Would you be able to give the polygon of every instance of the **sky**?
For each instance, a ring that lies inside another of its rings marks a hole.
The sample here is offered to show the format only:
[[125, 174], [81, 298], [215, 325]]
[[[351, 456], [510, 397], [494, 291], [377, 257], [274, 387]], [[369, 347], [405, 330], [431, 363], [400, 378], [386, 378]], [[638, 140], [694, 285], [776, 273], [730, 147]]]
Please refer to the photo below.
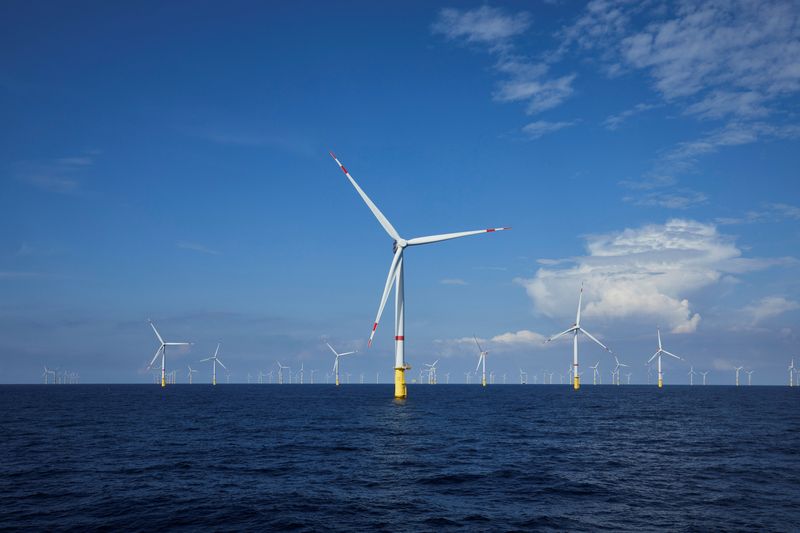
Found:
[[[753, 384], [787, 384], [789, 360], [800, 357], [797, 322], [800, 317], [800, 7], [795, 1], [685, 2], [591, 0], [581, 2], [371, 2], [266, 4], [259, 2], [2, 2], [0, 17], [0, 383], [41, 383], [43, 366], [80, 373], [82, 382], [152, 382], [146, 367], [159, 345], [146, 321], [152, 318], [167, 341], [191, 341], [192, 347], [168, 353], [167, 366], [185, 383], [188, 364], [200, 369], [194, 380], [210, 380], [210, 364], [200, 362], [221, 342], [220, 356], [236, 382], [276, 368], [276, 360], [324, 380], [334, 361], [324, 342], [357, 353], [342, 362], [352, 381], [389, 381], [393, 364], [393, 303], [388, 305], [372, 348], [365, 347], [392, 257], [392, 242], [327, 153], [332, 149], [404, 238], [508, 225], [514, 229], [409, 249], [405, 254], [406, 356], [414, 380], [421, 365], [439, 359], [439, 381], [462, 382], [479, 360], [472, 335], [483, 341], [496, 381], [518, 382], [520, 367], [540, 381], [543, 370], [565, 375], [572, 360], [569, 340], [543, 341], [573, 324], [580, 286], [584, 286], [582, 324], [629, 366], [633, 383], [644, 383], [659, 326], [667, 349], [685, 359], [665, 361], [665, 382], [687, 384], [689, 368], [709, 372], [709, 383], [732, 384], [736, 365], [753, 370]], [[596, 361], [608, 383], [614, 357], [584, 339], [579, 346], [585, 383]]]

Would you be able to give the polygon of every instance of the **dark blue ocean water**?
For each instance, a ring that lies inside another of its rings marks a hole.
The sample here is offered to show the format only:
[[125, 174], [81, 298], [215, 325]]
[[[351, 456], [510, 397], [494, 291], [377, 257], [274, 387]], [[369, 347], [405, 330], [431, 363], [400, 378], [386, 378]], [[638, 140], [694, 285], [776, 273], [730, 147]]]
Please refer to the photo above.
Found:
[[0, 386], [0, 528], [150, 530], [158, 529], [408, 531], [452, 530], [623, 531], [672, 530], [684, 531], [799, 530], [800, 518], [800, 389], [784, 387], [703, 387], [585, 386], [577, 394], [567, 386], [409, 386], [409, 399], [402, 404], [391, 400], [391, 385], [218, 385], [178, 385], [162, 389], [156, 385]]

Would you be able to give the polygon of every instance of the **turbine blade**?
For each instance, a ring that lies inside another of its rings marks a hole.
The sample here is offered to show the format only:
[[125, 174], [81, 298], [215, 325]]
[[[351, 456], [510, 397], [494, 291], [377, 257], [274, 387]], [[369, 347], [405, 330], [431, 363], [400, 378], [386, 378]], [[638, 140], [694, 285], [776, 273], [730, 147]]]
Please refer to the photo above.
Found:
[[680, 360], [684, 360], [682, 358], [665, 350], [662, 350], [662, 353], [664, 353], [673, 357]]
[[661, 339], [660, 334], [660, 328], [657, 328], [658, 343], [659, 349], [659, 351], [662, 347]]
[[330, 344], [326, 342], [326, 344], [333, 353], [338, 357], [339, 355], [336, 351]]
[[368, 343], [368, 347], [371, 346], [375, 332], [377, 328], [386, 303], [396, 278], [397, 266], [403, 253], [403, 248], [398, 246], [391, 264], [387, 278], [379, 307], [369, 339]]
[[220, 343], [218, 343], [214, 354], [214, 358], [216, 358], [217, 357], [220, 345]]
[[572, 332], [575, 328], [574, 326], [562, 332], [547, 339], [545, 342], [546, 343], [550, 342], [568, 333]]
[[607, 351], [610, 352], [612, 351], [593, 336], [587, 331], [584, 329], [579, 327], [578, 329], [596, 343]]
[[652, 362], [659, 354], [661, 352], [660, 348], [658, 351], [654, 353], [654, 354], [648, 361], [648, 363]]
[[333, 370], [331, 371], [335, 372], [338, 366], [338, 355], [337, 358], [336, 358], [333, 366]]
[[483, 359], [483, 354], [481, 354], [480, 358], [479, 356], [478, 364], [477, 364], [475, 372], [477, 372], [481, 365], [481, 363]]
[[339, 354], [337, 354], [341, 357], [342, 356], [349, 355], [357, 353], [357, 351], [349, 351], [351, 352], [347, 352]]
[[157, 337], [159, 341], [163, 346], [164, 342], [157, 330], [154, 324], [151, 320], [149, 320], [149, 324], [150, 324]]
[[348, 171], [333, 153], [329, 152], [340, 168], [354, 187], [363, 200], [385, 230], [395, 241], [401, 240], [401, 238], [397, 231], [383, 214], [360, 187], [352, 177]]
[[576, 317], [576, 325], [580, 325], [580, 318], [582, 302], [583, 288], [583, 283], [581, 283], [581, 286], [579, 295], [579, 299]]
[[205, 362], [213, 359], [213, 357], [208, 357], [210, 358], [207, 358], [199, 360], [199, 362]]
[[413, 238], [407, 241], [408, 246], [412, 246], [433, 243], [468, 236], [499, 231], [510, 230], [510, 227], [504, 227], [502, 228], [491, 228], [487, 229], [461, 232], [442, 234], [430, 236]]
[[164, 346], [163, 347], [163, 343], [157, 350], [153, 358], [149, 364], [147, 368], [149, 370], [155, 362]]
[[226, 366], [218, 359], [215, 358], [215, 361], [221, 365], [225, 370], [227, 370]]
[[478, 338], [474, 335], [472, 336], [474, 337], [477, 347], [478, 345], [479, 351], [482, 353], [484, 351], [482, 347], [477, 339]]

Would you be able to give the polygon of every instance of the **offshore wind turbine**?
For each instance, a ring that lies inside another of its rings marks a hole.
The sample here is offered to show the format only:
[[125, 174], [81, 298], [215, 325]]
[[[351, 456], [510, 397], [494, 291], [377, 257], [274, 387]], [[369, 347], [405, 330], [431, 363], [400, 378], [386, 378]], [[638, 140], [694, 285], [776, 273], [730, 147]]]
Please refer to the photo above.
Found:
[[218, 342], [215, 352], [213, 356], [200, 360], [200, 362], [212, 361], [212, 385], [215, 386], [216, 384], [216, 365], [218, 364], [222, 366], [226, 371], [227, 369], [223, 363], [217, 358], [219, 350], [220, 344]]
[[693, 384], [693, 378], [696, 373], [693, 369], [693, 366], [690, 366], [690, 370], [688, 374], [690, 378], [690, 386], [694, 385]]
[[479, 351], [479, 358], [478, 363], [476, 367], [476, 374], [482, 364], [482, 380], [481, 382], [483, 387], [487, 386], [486, 377], [486, 357], [489, 352], [484, 350], [481, 346], [475, 335], [473, 335], [474, 339]]
[[[196, 373], [197, 371], [196, 369], [192, 369], [190, 365], [186, 365], [188, 366], [188, 381], [190, 385], [193, 384], [193, 373]], [[249, 373], [248, 375], [248, 381], [249, 379]]]
[[708, 373], [708, 371], [704, 371], [706, 372], [699, 372], [703, 377], [703, 385], [706, 385], [706, 377]]
[[658, 349], [652, 357], [648, 361], [648, 363], [652, 362], [657, 357], [658, 381], [658, 388], [663, 388], [662, 356], [664, 354], [665, 354], [670, 356], [679, 360], [683, 360], [678, 356], [671, 353], [663, 349], [660, 334], [660, 330], [661, 329], [657, 328], [658, 345]]
[[599, 364], [599, 360], [594, 366], [590, 366], [590, 367], [593, 371], [593, 385], [597, 385], [597, 380], [600, 374], [599, 369], [598, 371]]
[[283, 384], [283, 370], [285, 369], [289, 369], [289, 367], [287, 366], [283, 366], [280, 362], [276, 360], [276, 364], [277, 363], [279, 368], [278, 373], [278, 384]]
[[319, 370], [315, 369], [312, 369], [310, 372], [310, 383], [313, 384], [314, 384], [314, 373], [315, 373]]
[[151, 319], [148, 321], [152, 328], [160, 343], [160, 345], [153, 358], [148, 366], [148, 371], [153, 365], [160, 354], [161, 356], [161, 386], [166, 387], [165, 361], [166, 353], [166, 348], [169, 346], [187, 346], [191, 344], [187, 342], [165, 342], [160, 335]]
[[789, 376], [789, 386], [792, 387], [793, 385], [793, 375], [795, 368], [793, 359], [791, 359], [790, 364], [788, 368]]
[[744, 368], [742, 367], [735, 367], [736, 377], [735, 382], [736, 386], [739, 386], [739, 379], [740, 371]]
[[626, 367], [630, 366], [621, 362], [620, 362], [616, 355], [614, 357], [616, 364], [615, 368], [612, 372], [612, 385], [614, 380], [613, 376], [616, 375], [616, 385], [620, 385], [620, 368], [622, 367]]
[[575, 323], [571, 327], [564, 331], [547, 339], [544, 343], [548, 343], [564, 335], [571, 333], [573, 334], [573, 385], [575, 390], [580, 389], [580, 377], [578, 369], [578, 334], [583, 333], [593, 341], [611, 354], [611, 350], [593, 336], [580, 325], [580, 318], [582, 301], [583, 287], [583, 283], [581, 285]]
[[751, 386], [751, 378], [754, 371], [753, 370], [749, 370], [745, 372], [748, 374], [748, 386]]
[[326, 342], [326, 344], [329, 348], [335, 355], [335, 361], [333, 367], [333, 371], [335, 374], [335, 385], [338, 386], [340, 385], [339, 372], [339, 361], [340, 357], [357, 353], [357, 350], [348, 352], [340, 353], [335, 350], [330, 344]]
[[425, 367], [427, 367], [428, 377], [428, 384], [435, 385], [437, 380], [436, 375], [436, 366], [438, 363], [438, 359], [431, 364], [424, 364]]
[[379, 323], [385, 304], [394, 285], [395, 293], [395, 398], [407, 398], [407, 391], [404, 372], [411, 367], [405, 363], [404, 340], [405, 317], [404, 298], [404, 249], [408, 247], [434, 243], [467, 236], [493, 232], [510, 229], [506, 227], [444, 234], [414, 238], [407, 240], [402, 237], [378, 208], [360, 187], [336, 156], [331, 152], [330, 154], [386, 232], [393, 240], [393, 249], [394, 253], [376, 317], [370, 336], [368, 346], [371, 346], [374, 335]]

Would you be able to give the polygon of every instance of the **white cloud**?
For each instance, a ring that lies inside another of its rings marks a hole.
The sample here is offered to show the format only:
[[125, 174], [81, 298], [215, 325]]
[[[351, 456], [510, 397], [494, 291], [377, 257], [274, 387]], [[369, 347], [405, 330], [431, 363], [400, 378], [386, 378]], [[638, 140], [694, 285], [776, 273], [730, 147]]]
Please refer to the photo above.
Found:
[[796, 309], [800, 308], [798, 302], [790, 300], [780, 296], [769, 296], [761, 299], [747, 306], [743, 310], [744, 314], [750, 319], [750, 324], [755, 325], [765, 320]]
[[672, 209], [685, 209], [707, 203], [708, 197], [703, 193], [687, 189], [680, 189], [673, 192], [660, 191], [647, 193], [639, 196], [628, 196], [623, 198], [623, 200], [637, 205], [646, 206], [654, 206]]
[[559, 122], [537, 121], [524, 126], [522, 131], [532, 139], [538, 139], [547, 134], [572, 126], [576, 122]]
[[492, 46], [500, 46], [511, 38], [527, 30], [530, 25], [530, 16], [524, 12], [511, 15], [500, 9], [483, 5], [476, 9], [464, 11], [452, 8], [445, 8], [440, 11], [438, 19], [432, 26], [432, 32], [443, 34], [449, 39], [463, 39], [468, 42], [486, 44]]
[[718, 283], [728, 274], [737, 274], [765, 268], [774, 264], [773, 260], [743, 258], [733, 238], [719, 233], [715, 225], [682, 219], [672, 219], [663, 224], [654, 224], [607, 234], [587, 237], [587, 255], [569, 260], [572, 266], [560, 268], [540, 267], [533, 278], [516, 280], [527, 290], [537, 312], [546, 316], [569, 320], [574, 312], [578, 287], [585, 281], [584, 316], [608, 320], [641, 321], [648, 324], [668, 326], [674, 333], [687, 333], [695, 331], [701, 319], [700, 314], [693, 310], [688, 298], [696, 290]]
[[[529, 330], [521, 330], [513, 332], [507, 332], [488, 338], [477, 337], [483, 348], [493, 353], [513, 352], [522, 348], [529, 349], [547, 349], [553, 344], [544, 344], [547, 337], [539, 333]], [[471, 355], [477, 352], [474, 336], [451, 339], [439, 339], [434, 341], [440, 354], [446, 357], [457, 355]]]
[[606, 118], [602, 125], [607, 129], [613, 131], [618, 129], [625, 121], [634, 116], [657, 107], [655, 104], [639, 103], [631, 108], [621, 112], [616, 115], [612, 115]]
[[456, 285], [461, 286], [468, 285], [466, 281], [462, 279], [456, 278], [448, 278], [440, 280], [440, 283], [444, 285]]
[[537, 62], [521, 55], [512, 53], [512, 40], [530, 28], [530, 16], [524, 12], [509, 14], [503, 10], [486, 6], [470, 10], [462, 10], [450, 8], [441, 10], [438, 18], [431, 28], [434, 33], [443, 35], [450, 40], [461, 40], [485, 45], [497, 58], [494, 70], [508, 77], [500, 82], [492, 97], [498, 102], [526, 102], [526, 114], [535, 114], [558, 106], [574, 92], [573, 85], [575, 74], [550, 75], [550, 65], [542, 61]]
[[91, 166], [95, 162], [92, 157], [83, 155], [79, 156], [59, 158], [48, 161], [22, 161], [16, 164], [15, 176], [20, 180], [44, 191], [63, 194], [69, 194], [78, 192], [81, 186], [81, 182], [76, 175], [79, 175], [81, 170]]

